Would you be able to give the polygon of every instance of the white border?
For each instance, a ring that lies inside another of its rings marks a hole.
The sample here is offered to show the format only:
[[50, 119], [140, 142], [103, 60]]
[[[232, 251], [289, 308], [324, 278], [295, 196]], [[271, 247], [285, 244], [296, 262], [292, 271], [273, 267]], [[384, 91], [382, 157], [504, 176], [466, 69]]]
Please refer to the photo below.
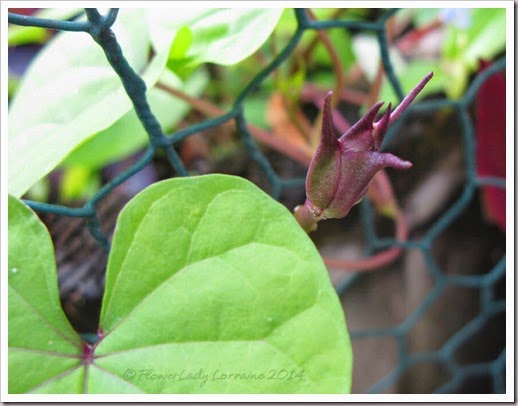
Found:
[[[79, 401], [83, 402], [112, 401], [137, 402], [158, 401], [203, 402], [244, 402], [248, 401], [271, 402], [377, 402], [381, 401], [394, 402], [467, 402], [474, 401], [497, 402], [514, 401], [515, 380], [514, 371], [514, 289], [515, 285], [514, 266], [514, 142], [514, 117], [515, 113], [514, 92], [508, 91], [506, 95], [507, 111], [507, 143], [506, 147], [507, 189], [507, 239], [506, 243], [507, 273], [506, 291], [507, 311], [506, 349], [507, 353], [506, 374], [506, 384], [507, 394], [503, 395], [11, 395], [7, 394], [7, 246], [7, 104], [7, 7], [76, 7], [80, 5], [103, 8], [112, 7], [138, 8], [173, 7], [183, 8], [202, 7], [212, 8], [217, 3], [205, 1], [188, 2], [170, 1], [125, 2], [119, 1], [60, 2], [56, 1], [4, 1], [0, 3], [1, 79], [1, 102], [0, 195], [1, 234], [0, 245], [1, 282], [0, 287], [1, 319], [1, 369], [0, 392], [2, 401], [23, 402], [41, 401], [64, 402]], [[415, 8], [507, 8], [507, 42], [506, 89], [514, 89], [514, 2], [508, 1], [349, 1], [345, 3], [341, 1], [273, 1], [251, 2], [219, 1], [216, 7], [255, 8], [259, 5], [263, 8], [298, 7], [347, 7], [392, 8], [398, 7]]]

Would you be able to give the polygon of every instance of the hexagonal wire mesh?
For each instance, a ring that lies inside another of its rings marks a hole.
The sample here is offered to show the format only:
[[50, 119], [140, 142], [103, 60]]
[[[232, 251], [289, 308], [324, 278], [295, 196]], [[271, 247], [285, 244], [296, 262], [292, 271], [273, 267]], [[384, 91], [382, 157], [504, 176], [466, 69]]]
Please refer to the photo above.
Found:
[[[400, 247], [405, 251], [413, 250], [421, 253], [426, 267], [427, 276], [434, 283], [418, 304], [398, 325], [386, 328], [363, 329], [351, 332], [352, 341], [368, 338], [391, 337], [396, 343], [397, 364], [379, 380], [365, 390], [370, 393], [384, 392], [412, 367], [424, 363], [438, 364], [448, 372], [449, 378], [433, 389], [436, 393], [455, 392], [466, 378], [485, 375], [491, 382], [494, 393], [505, 393], [505, 348], [494, 358], [485, 362], [462, 364], [455, 359], [455, 352], [483, 328], [493, 316], [505, 313], [505, 300], [494, 296], [493, 288], [505, 279], [505, 257], [501, 258], [492, 268], [480, 275], [449, 275], [442, 270], [433, 255], [432, 248], [437, 237], [457, 219], [472, 200], [478, 188], [488, 184], [505, 190], [505, 179], [476, 176], [473, 122], [468, 111], [482, 84], [493, 74], [505, 68], [505, 56], [475, 77], [463, 97], [458, 100], [439, 99], [421, 102], [410, 107], [406, 113], [436, 112], [442, 109], [452, 110], [460, 122], [464, 160], [465, 178], [461, 195], [420, 236], [403, 242], [392, 238], [381, 238], [376, 235], [374, 220], [375, 216], [368, 199], [361, 203], [361, 216], [368, 254], [387, 247]], [[112, 9], [104, 17], [94, 9], [86, 9], [87, 20], [83, 22], [68, 22], [35, 18], [9, 14], [9, 22], [20, 25], [44, 27], [58, 30], [87, 32], [103, 49], [109, 62], [120, 78], [149, 136], [149, 146], [145, 154], [135, 163], [104, 186], [80, 209], [26, 200], [27, 204], [38, 212], [85, 218], [90, 232], [100, 245], [109, 250], [108, 237], [101, 231], [96, 206], [119, 185], [137, 173], [150, 163], [158, 149], [163, 149], [171, 165], [179, 176], [187, 176], [187, 171], [174, 147], [179, 142], [194, 134], [230, 120], [235, 121], [247, 151], [265, 175], [271, 187], [271, 195], [278, 199], [283, 190], [303, 184], [304, 179], [281, 179], [252, 137], [243, 109], [244, 100], [278, 67], [291, 55], [306, 30], [325, 30], [338, 27], [371, 32], [377, 35], [384, 71], [400, 101], [404, 97], [400, 82], [394, 71], [388, 48], [386, 22], [397, 10], [388, 10], [375, 22], [339, 20], [312, 21], [304, 9], [295, 9], [297, 28], [288, 44], [274, 59], [247, 84], [235, 101], [231, 110], [221, 116], [207, 120], [167, 135], [163, 133], [146, 100], [144, 83], [126, 61], [114, 35], [105, 35], [117, 18], [117, 9]], [[452, 286], [476, 289], [480, 292], [479, 313], [447, 338], [438, 349], [413, 352], [408, 349], [408, 334], [447, 288]], [[364, 274], [356, 273], [342, 281], [337, 290], [341, 297], [345, 297], [351, 288]], [[391, 137], [404, 120], [400, 119], [386, 137]]]

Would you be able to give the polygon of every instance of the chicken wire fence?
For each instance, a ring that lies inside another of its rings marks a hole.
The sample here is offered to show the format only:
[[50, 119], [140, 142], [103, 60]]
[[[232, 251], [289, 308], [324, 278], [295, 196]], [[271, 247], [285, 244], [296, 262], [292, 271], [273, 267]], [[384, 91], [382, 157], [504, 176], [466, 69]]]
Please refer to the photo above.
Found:
[[[417, 308], [413, 309], [403, 322], [390, 328], [370, 329], [350, 332], [352, 340], [373, 337], [390, 337], [396, 340], [398, 364], [380, 380], [367, 389], [367, 393], [379, 393], [392, 385], [413, 365], [424, 363], [437, 363], [447, 370], [450, 378], [433, 392], [440, 393], [452, 393], [469, 377], [485, 376], [490, 379], [494, 393], [505, 393], [505, 348], [493, 361], [460, 365], [455, 359], [454, 353], [482, 329], [494, 315], [505, 313], [505, 299], [496, 298], [493, 292], [496, 284], [505, 280], [505, 257], [485, 273], [480, 275], [448, 275], [438, 265], [432, 253], [432, 246], [436, 238], [457, 219], [472, 200], [477, 189], [483, 186], [493, 186], [505, 190], [505, 178], [476, 176], [475, 147], [473, 123], [468, 111], [482, 84], [493, 74], [505, 69], [505, 56], [475, 77], [463, 97], [458, 100], [445, 99], [424, 101], [411, 106], [407, 112], [433, 112], [446, 108], [454, 111], [460, 120], [466, 178], [461, 195], [419, 238], [402, 242], [392, 238], [381, 238], [376, 235], [374, 224], [374, 214], [367, 200], [360, 205], [362, 225], [365, 234], [368, 254], [391, 247], [399, 247], [405, 250], [419, 250], [425, 259], [427, 271], [434, 284]], [[310, 19], [305, 9], [294, 9], [297, 22], [296, 31], [282, 51], [246, 85], [236, 99], [231, 110], [223, 114], [169, 134], [164, 134], [146, 99], [146, 86], [141, 78], [130, 66], [124, 56], [115, 36], [110, 28], [117, 18], [118, 10], [113, 8], [104, 16], [95, 9], [86, 9], [86, 21], [63, 21], [24, 16], [9, 13], [9, 23], [57, 30], [87, 32], [102, 48], [108, 61], [119, 77], [149, 138], [149, 146], [140, 159], [105, 185], [82, 207], [76, 208], [27, 200], [24, 201], [36, 212], [84, 218], [91, 234], [105, 250], [109, 250], [110, 242], [101, 229], [96, 206], [119, 185], [133, 176], [151, 162], [159, 148], [164, 151], [170, 164], [178, 176], [189, 176], [174, 146], [189, 136], [217, 126], [230, 120], [234, 120], [249, 155], [257, 164], [270, 184], [272, 197], [278, 199], [284, 190], [303, 185], [304, 178], [282, 179], [253, 139], [244, 115], [244, 101], [264, 80], [292, 54], [306, 30], [325, 30], [333, 28], [371, 32], [377, 36], [384, 71], [393, 89], [400, 100], [404, 97], [400, 81], [395, 73], [389, 53], [387, 35], [387, 20], [399, 11], [395, 9], [387, 11], [375, 22], [344, 20], [317, 21]], [[409, 352], [406, 336], [449, 285], [480, 290], [480, 312], [449, 337], [439, 350], [415, 353]], [[354, 273], [336, 288], [340, 296], [346, 295], [349, 289], [363, 274]], [[388, 139], [405, 119], [401, 119], [389, 130]]]

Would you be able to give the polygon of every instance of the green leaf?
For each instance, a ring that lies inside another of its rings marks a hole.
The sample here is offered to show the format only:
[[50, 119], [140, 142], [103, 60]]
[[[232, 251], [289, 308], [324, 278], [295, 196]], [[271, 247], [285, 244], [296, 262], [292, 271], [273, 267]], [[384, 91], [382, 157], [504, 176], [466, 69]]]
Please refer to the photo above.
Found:
[[203, 372], [211, 376], [218, 373], [259, 375], [283, 370], [305, 372], [302, 379], [210, 379], [202, 386], [200, 380], [156, 380], [138, 374], [130, 382], [135, 389], [148, 393], [174, 392], [179, 393], [228, 393], [275, 392], [300, 393], [347, 392], [350, 387], [351, 354], [341, 306], [317, 250], [288, 210], [244, 179], [222, 175], [209, 175], [195, 178], [167, 180], [153, 185], [135, 197], [122, 212], [118, 221], [108, 266], [101, 318], [101, 327], [106, 335], [96, 348], [96, 366], [111, 374], [113, 381], [122, 380], [127, 369], [166, 374]]
[[[108, 63], [102, 50], [88, 34], [79, 32], [69, 32], [56, 35], [36, 58], [23, 79], [9, 110], [8, 156], [9, 178], [9, 193], [20, 197], [36, 182], [56, 167], [68, 153], [91, 136], [107, 128], [129, 111], [132, 105], [122, 86], [121, 81]], [[158, 54], [148, 63], [150, 44], [149, 34], [142, 10], [126, 9], [121, 11], [113, 29], [126, 58], [135, 71], [141, 74], [149, 88], [156, 82], [167, 61], [168, 49]]]
[[[25, 383], [16, 389], [44, 393], [61, 392], [116, 393], [344, 393], [350, 391], [352, 356], [342, 309], [322, 260], [315, 247], [288, 210], [246, 180], [226, 175], [208, 175], [195, 178], [178, 178], [157, 183], [137, 195], [123, 210], [118, 220], [109, 261], [100, 323], [103, 335], [94, 350], [92, 363], [78, 368], [75, 358], [66, 358], [62, 365], [48, 364], [51, 354], [39, 353], [26, 362], [23, 351], [10, 366], [10, 377], [25, 374]], [[21, 332], [35, 329], [31, 319], [13, 327], [10, 313], [10, 334], [17, 337]], [[17, 252], [19, 256], [34, 258], [33, 252], [26, 250]], [[46, 268], [54, 267], [48, 261], [52, 253], [46, 252]], [[48, 332], [37, 330], [44, 343]], [[27, 286], [34, 284], [35, 280], [25, 280]], [[44, 368], [34, 368], [35, 365], [49, 365]]]
[[78, 199], [88, 199], [92, 197], [99, 188], [100, 184], [101, 184], [100, 173], [86, 166], [78, 165], [76, 166], [70, 166], [64, 170], [60, 186], [60, 198], [64, 201], [68, 201]]
[[192, 43], [193, 39], [193, 34], [190, 28], [186, 26], [182, 26], [177, 32], [171, 45], [169, 55], [169, 59], [179, 59], [184, 58]]
[[[89, 139], [74, 150], [61, 164], [66, 167], [79, 165], [98, 170], [108, 164], [126, 157], [149, 144], [149, 138], [142, 124], [139, 120], [133, 108], [112, 125]], [[162, 89], [156, 87], [149, 90], [147, 94], [149, 105], [165, 132], [171, 131], [188, 112], [190, 108], [188, 104], [171, 95]], [[193, 96], [198, 96], [205, 88], [208, 83], [208, 74], [203, 70], [199, 70], [184, 82], [180, 81], [174, 74], [165, 70], [158, 81]]]
[[232, 65], [246, 58], [256, 51], [266, 40], [273, 30], [282, 13], [282, 9], [194, 9], [171, 10], [165, 11], [158, 9], [147, 10], [151, 38], [154, 48], [160, 52], [165, 48], [169, 51], [171, 44], [183, 27], [188, 26], [192, 37], [192, 42], [183, 59], [183, 66], [178, 59], [171, 66], [180, 73], [187, 68], [192, 69], [202, 63], [207, 62], [223, 65]]
[[78, 388], [79, 382], [68, 374], [80, 366], [82, 342], [69, 323], [61, 308], [57, 283], [57, 276], [52, 241], [45, 227], [34, 213], [24, 203], [12, 196], [8, 198], [8, 283], [9, 287], [8, 302], [9, 327], [8, 331], [9, 393], [22, 393], [32, 390], [37, 390], [40, 385], [52, 378], [58, 376], [71, 387]]
[[8, 32], [8, 46], [17, 46], [36, 43], [41, 44], [45, 42], [48, 38], [48, 32], [46, 29], [39, 27], [27, 27], [14, 25], [10, 25]]

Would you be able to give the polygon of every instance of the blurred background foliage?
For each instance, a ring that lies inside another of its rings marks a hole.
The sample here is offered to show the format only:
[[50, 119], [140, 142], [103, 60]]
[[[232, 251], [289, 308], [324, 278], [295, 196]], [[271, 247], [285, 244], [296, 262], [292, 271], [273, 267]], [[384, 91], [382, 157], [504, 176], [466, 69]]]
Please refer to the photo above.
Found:
[[[378, 41], [374, 33], [338, 28], [326, 30], [338, 60], [334, 59], [315, 31], [309, 31], [304, 34], [294, 53], [244, 102], [247, 121], [252, 125], [268, 131], [273, 129], [290, 142], [304, 144], [314, 151], [317, 136], [305, 117], [314, 119], [318, 109], [308, 107], [308, 97], [304, 93], [308, 88], [316, 88], [323, 92], [336, 86], [336, 68], [342, 72], [347, 89], [355, 90], [367, 97], [350, 98], [349, 103], [357, 104], [361, 114], [375, 99], [397, 104], [398, 100], [391, 85], [385, 77], [376, 85], [380, 61]], [[453, 100], [462, 96], [470, 79], [477, 70], [480, 60], [491, 60], [505, 51], [505, 9], [450, 8], [446, 9], [412, 8], [399, 11], [388, 21], [388, 28], [391, 62], [405, 94], [428, 72], [433, 70], [434, 78], [419, 97], [441, 93]], [[287, 44], [296, 29], [297, 24], [293, 11], [285, 9], [269, 39], [257, 52], [241, 61], [224, 66], [195, 60], [187, 56], [188, 50], [197, 44], [206, 45], [217, 35], [217, 27], [199, 34], [193, 45], [193, 31], [186, 24], [177, 31], [171, 45], [167, 66], [169, 73], [164, 72], [159, 82], [173, 86], [178, 85], [173, 76], [182, 79], [184, 92], [196, 98], [209, 100], [223, 111], [228, 110], [243, 87]], [[145, 146], [146, 135], [134, 116], [122, 119], [75, 149], [61, 164], [63, 175], [60, 184], [60, 196], [65, 201], [90, 198], [102, 184], [99, 171], [105, 166], [130, 156]], [[9, 96], [14, 97], [21, 77], [32, 58], [55, 34], [43, 28], [10, 25], [8, 33], [9, 52]], [[152, 107], [168, 132], [197, 118], [186, 104], [172, 110], [167, 104], [172, 98], [157, 93], [150, 95]], [[318, 20], [345, 19], [352, 21], [375, 21], [384, 11], [379, 9], [353, 8], [349, 9], [313, 9], [313, 17]], [[15, 9], [11, 10], [45, 18], [68, 19], [81, 15], [81, 9]], [[36, 200], [45, 200], [49, 186], [46, 177], [31, 189], [29, 195]], [[216, 146], [211, 152], [220, 160], [235, 152], [236, 148], [228, 144]], [[377, 88], [377, 94], [368, 97], [368, 89]], [[305, 104], [303, 117], [298, 112]]]

